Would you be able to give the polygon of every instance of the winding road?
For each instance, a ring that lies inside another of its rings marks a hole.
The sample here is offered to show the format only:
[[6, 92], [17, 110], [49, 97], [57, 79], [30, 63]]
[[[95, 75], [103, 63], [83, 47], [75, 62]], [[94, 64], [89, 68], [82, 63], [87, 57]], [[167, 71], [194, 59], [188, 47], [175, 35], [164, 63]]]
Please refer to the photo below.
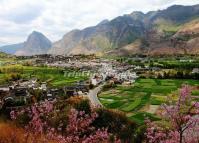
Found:
[[90, 100], [92, 105], [95, 106], [101, 106], [102, 107], [103, 106], [100, 102], [98, 98], [98, 94], [101, 90], [104, 84], [100, 84], [99, 86], [89, 91], [88, 95], [87, 95], [89, 99]]

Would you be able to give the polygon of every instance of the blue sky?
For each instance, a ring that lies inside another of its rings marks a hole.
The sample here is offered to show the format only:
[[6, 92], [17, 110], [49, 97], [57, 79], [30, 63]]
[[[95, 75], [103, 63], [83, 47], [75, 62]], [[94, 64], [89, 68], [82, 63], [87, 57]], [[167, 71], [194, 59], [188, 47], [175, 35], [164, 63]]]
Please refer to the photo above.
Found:
[[66, 33], [73, 29], [82, 29], [89, 26], [95, 25], [101, 21], [105, 19], [112, 19], [120, 15], [126, 14], [130, 13], [134, 11], [138, 11], [147, 12], [153, 10], [163, 9], [171, 5], [175, 4], [188, 5], [199, 4], [199, 0], [0, 0], [0, 46], [10, 44], [21, 42], [25, 41], [27, 37], [33, 30], [42, 32], [52, 41], [58, 40]]

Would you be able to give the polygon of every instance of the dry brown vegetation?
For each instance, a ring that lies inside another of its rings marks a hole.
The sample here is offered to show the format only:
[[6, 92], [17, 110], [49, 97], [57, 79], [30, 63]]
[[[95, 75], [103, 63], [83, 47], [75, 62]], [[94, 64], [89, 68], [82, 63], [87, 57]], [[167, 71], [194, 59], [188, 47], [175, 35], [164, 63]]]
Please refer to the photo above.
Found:
[[[34, 143], [32, 142], [37, 143], [43, 143], [43, 135], [39, 135], [39, 137], [37, 133], [37, 136], [33, 134], [26, 136], [25, 135], [25, 130], [24, 130], [21, 128], [16, 126], [15, 124], [7, 122], [0, 122], [0, 143]], [[55, 143], [57, 142], [51, 141], [48, 143]]]

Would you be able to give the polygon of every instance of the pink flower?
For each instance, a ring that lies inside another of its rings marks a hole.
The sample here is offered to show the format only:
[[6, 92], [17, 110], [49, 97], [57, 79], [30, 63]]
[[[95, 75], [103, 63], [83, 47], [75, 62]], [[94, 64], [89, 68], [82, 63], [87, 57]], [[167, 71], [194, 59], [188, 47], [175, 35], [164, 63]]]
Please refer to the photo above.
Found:
[[180, 94], [179, 99], [176, 103], [172, 105], [168, 105], [164, 104], [163, 106], [164, 114], [162, 114], [165, 121], [169, 122], [169, 127], [160, 127], [159, 125], [149, 121], [146, 122], [147, 124], [146, 136], [149, 143], [198, 143], [199, 141], [199, 112], [195, 112], [194, 116], [192, 110], [197, 111], [199, 111], [199, 103], [191, 104], [191, 96], [190, 91], [188, 86], [184, 86], [181, 90]]
[[[28, 139], [29, 135], [29, 134], [34, 135], [35, 138], [33, 138], [33, 142], [37, 142], [35, 141], [40, 135], [45, 135], [43, 138], [42, 136], [43, 142], [48, 142], [52, 140], [61, 143], [95, 143], [104, 142], [108, 143], [111, 135], [112, 134], [108, 133], [108, 129], [97, 129], [91, 125], [93, 122], [98, 116], [96, 112], [92, 112], [91, 114], [87, 114], [83, 111], [78, 111], [75, 109], [71, 109], [68, 115], [68, 124], [62, 136], [58, 132], [62, 131], [63, 126], [63, 122], [60, 122], [60, 124], [57, 130], [49, 125], [48, 124], [43, 118], [44, 117], [48, 117], [48, 114], [52, 112], [53, 110], [53, 104], [49, 102], [45, 102], [43, 103], [34, 105], [29, 108], [23, 110], [29, 111], [28, 112], [31, 119], [27, 126], [25, 128], [27, 132], [26, 136]], [[10, 115], [15, 119], [17, 118], [16, 114], [13, 110]], [[120, 140], [115, 137], [115, 143], [120, 143]], [[18, 112], [21, 113], [23, 112]]]

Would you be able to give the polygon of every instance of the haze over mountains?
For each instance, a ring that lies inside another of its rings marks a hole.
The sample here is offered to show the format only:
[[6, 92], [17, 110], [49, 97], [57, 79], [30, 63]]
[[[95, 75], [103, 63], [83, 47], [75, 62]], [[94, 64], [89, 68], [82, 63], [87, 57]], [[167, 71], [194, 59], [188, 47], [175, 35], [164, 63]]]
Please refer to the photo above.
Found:
[[42, 54], [46, 54], [49, 49], [52, 45], [51, 41], [45, 37], [42, 33], [35, 31], [33, 31], [28, 37], [26, 41], [23, 43], [16, 44], [12, 45], [4, 46], [0, 48], [1, 51], [11, 54], [14, 54], [18, 56], [26, 55], [26, 56]]
[[[85, 54], [93, 54], [91, 53], [100, 54], [127, 55], [140, 54], [158, 55], [173, 54], [199, 54], [199, 5], [190, 6], [186, 6], [174, 5], [164, 10], [154, 11], [149, 12], [145, 14], [141, 12], [135, 12], [126, 15], [120, 16], [110, 21], [104, 20], [95, 26], [86, 28], [82, 30], [74, 30], [64, 35], [62, 39], [52, 44], [44, 35], [33, 32], [26, 42], [23, 44], [15, 45], [13, 49], [18, 49], [14, 54], [21, 55], [29, 55], [46, 53], [58, 55]], [[6, 48], [9, 52], [10, 46]], [[21, 47], [19, 46], [24, 45]]]
[[20, 43], [18, 44], [8, 45], [0, 47], [0, 51], [4, 52], [8, 54], [15, 54], [17, 50], [18, 50], [23, 47], [24, 43]]

